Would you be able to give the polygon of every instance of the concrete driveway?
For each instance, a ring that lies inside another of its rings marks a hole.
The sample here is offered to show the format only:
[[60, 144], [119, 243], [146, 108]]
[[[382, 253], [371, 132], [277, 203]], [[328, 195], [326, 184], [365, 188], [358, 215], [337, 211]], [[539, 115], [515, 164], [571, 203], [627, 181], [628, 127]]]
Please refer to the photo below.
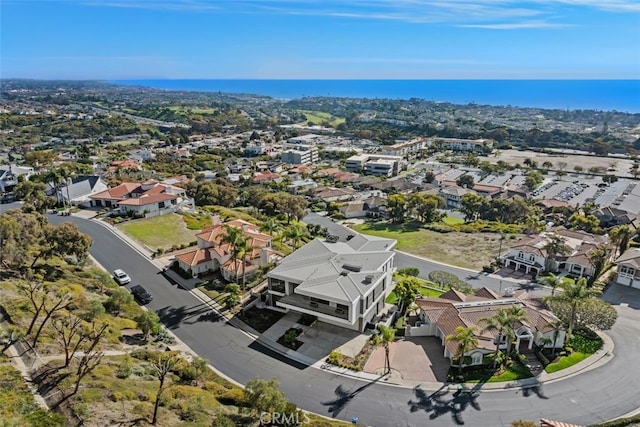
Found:
[[[405, 380], [409, 380], [425, 382], [445, 382], [450, 365], [450, 361], [443, 356], [444, 350], [438, 338], [432, 337], [413, 337], [391, 343], [390, 348], [390, 360], [392, 371], [392, 377], [396, 375]], [[380, 374], [384, 374], [385, 350], [381, 347], [376, 349], [365, 366], [365, 372]]]

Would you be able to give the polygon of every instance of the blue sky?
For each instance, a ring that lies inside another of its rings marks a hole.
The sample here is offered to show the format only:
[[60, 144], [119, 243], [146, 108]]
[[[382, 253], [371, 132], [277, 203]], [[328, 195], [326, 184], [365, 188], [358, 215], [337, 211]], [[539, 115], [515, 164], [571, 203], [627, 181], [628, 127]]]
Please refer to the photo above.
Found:
[[506, 0], [449, 1], [396, 0], [64, 0], [0, 0], [0, 78], [87, 79], [201, 78], [258, 79], [488, 79], [640, 79], [640, 0], [540, 0], [527, 2]]

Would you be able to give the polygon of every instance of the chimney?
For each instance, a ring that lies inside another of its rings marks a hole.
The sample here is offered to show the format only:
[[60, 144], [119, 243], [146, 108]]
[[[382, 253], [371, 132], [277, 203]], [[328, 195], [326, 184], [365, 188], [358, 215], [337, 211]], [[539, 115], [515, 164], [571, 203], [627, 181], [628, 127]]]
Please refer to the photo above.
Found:
[[217, 215], [212, 215], [211, 219], [212, 225], [213, 226], [217, 226], [222, 224], [222, 221], [220, 216], [216, 214]]

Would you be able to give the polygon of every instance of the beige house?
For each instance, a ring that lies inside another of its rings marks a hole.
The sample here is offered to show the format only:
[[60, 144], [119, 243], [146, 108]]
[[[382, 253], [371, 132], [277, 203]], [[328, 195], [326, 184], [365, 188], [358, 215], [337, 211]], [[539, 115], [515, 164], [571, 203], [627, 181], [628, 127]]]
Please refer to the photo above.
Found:
[[615, 278], [615, 282], [622, 285], [640, 289], [640, 249], [636, 248], [630, 248], [623, 254], [614, 261], [617, 265], [617, 273]]
[[[196, 235], [197, 241], [197, 249], [177, 255], [175, 258], [181, 268], [195, 276], [201, 274], [220, 270], [224, 279], [231, 282], [237, 282], [242, 276], [244, 268], [245, 280], [254, 277], [259, 268], [275, 262], [281, 258], [280, 254], [271, 248], [272, 237], [259, 231], [257, 226], [248, 222], [237, 219], [223, 224], [218, 217], [214, 217], [212, 221], [213, 225], [203, 230]], [[227, 231], [226, 226], [233, 227], [241, 229], [252, 250], [245, 256], [244, 267], [241, 260], [233, 258], [233, 249], [231, 245], [224, 241]]]
[[182, 207], [190, 209], [193, 205], [192, 199], [187, 198], [185, 190], [179, 187], [167, 184], [163, 184], [155, 180], [151, 179], [140, 183], [125, 182], [113, 188], [88, 196], [91, 206], [110, 208], [124, 215], [130, 212], [147, 217], [152, 217], [175, 212]]
[[[501, 257], [504, 266], [529, 274], [535, 275], [547, 272], [562, 272], [580, 277], [590, 277], [594, 271], [589, 258], [590, 253], [600, 245], [608, 243], [608, 237], [595, 235], [581, 231], [574, 231], [561, 228], [541, 233], [537, 236], [524, 238], [514, 245], [510, 247], [507, 253]], [[545, 248], [552, 235], [560, 236], [569, 250], [566, 254], [558, 255], [552, 265], [546, 265], [548, 254]]]
[[533, 296], [524, 291], [519, 291], [510, 296], [502, 296], [487, 288], [481, 288], [476, 290], [474, 295], [465, 295], [453, 289], [436, 298], [423, 298], [415, 301], [420, 310], [419, 321], [406, 327], [405, 336], [435, 336], [441, 339], [445, 357], [450, 358], [456, 356], [457, 342], [446, 342], [446, 336], [455, 334], [455, 330], [458, 326], [466, 328], [476, 325], [479, 330], [477, 334], [478, 346], [463, 354], [471, 359], [469, 365], [479, 365], [483, 363], [484, 356], [495, 351], [497, 340], [500, 340], [499, 349], [505, 349], [508, 345], [506, 336], [499, 337], [496, 331], [482, 331], [486, 324], [483, 319], [493, 317], [499, 309], [506, 309], [515, 305], [525, 308], [527, 319], [514, 325], [515, 335], [515, 348], [524, 353], [532, 351], [534, 346], [550, 348], [560, 348], [564, 346], [565, 330], [556, 330], [552, 325], [557, 319], [546, 307], [541, 298]]

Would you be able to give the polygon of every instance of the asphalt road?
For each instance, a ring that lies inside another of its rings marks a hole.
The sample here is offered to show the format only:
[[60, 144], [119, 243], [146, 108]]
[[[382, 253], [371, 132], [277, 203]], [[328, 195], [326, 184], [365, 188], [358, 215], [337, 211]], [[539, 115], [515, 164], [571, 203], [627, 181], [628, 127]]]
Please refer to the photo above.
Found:
[[640, 375], [640, 342], [638, 335], [640, 320], [636, 309], [619, 306], [620, 318], [611, 333], [616, 345], [616, 357], [607, 365], [568, 379], [545, 384], [537, 389], [496, 391], [456, 396], [451, 393], [409, 389], [364, 382], [312, 368], [297, 366], [253, 342], [247, 335], [222, 321], [191, 294], [171, 284], [152, 263], [104, 227], [94, 222], [72, 217], [49, 216], [50, 222], [74, 221], [81, 231], [93, 236], [92, 255], [107, 269], [123, 268], [132, 278], [132, 284], [141, 283], [153, 294], [155, 300], [147, 306], [159, 313], [163, 322], [182, 340], [219, 370], [242, 384], [254, 377], [277, 378], [288, 398], [306, 410], [348, 421], [355, 417], [369, 426], [454, 426], [464, 424], [483, 427], [508, 426], [512, 420], [549, 418], [586, 425], [614, 418], [636, 409], [640, 402], [637, 385]]

